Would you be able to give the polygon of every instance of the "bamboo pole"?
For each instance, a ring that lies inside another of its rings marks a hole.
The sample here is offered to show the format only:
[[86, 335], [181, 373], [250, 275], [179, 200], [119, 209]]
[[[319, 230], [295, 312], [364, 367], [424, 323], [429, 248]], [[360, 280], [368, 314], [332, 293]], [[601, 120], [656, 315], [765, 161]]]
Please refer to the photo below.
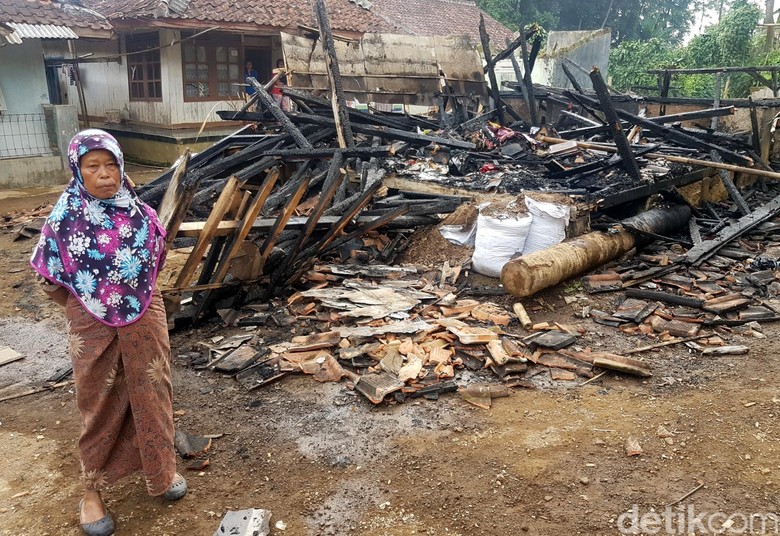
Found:
[[[658, 153], [646, 153], [641, 157], [652, 159], [664, 159], [672, 162], [707, 167], [769, 178], [777, 180], [780, 180], [780, 173], [776, 172], [724, 163], [715, 162], [678, 156], [669, 155]], [[616, 147], [611, 145], [599, 143], [576, 141], [578, 147], [614, 153], [618, 152]], [[572, 141], [554, 137], [542, 136], [540, 139], [546, 143], [555, 144]]]

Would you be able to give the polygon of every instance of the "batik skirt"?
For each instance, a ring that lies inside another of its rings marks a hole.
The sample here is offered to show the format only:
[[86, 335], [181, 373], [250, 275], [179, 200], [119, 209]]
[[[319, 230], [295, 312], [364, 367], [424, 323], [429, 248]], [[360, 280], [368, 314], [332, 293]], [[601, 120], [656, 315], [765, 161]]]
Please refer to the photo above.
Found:
[[170, 362], [170, 349], [165, 312], [160, 292], [156, 291], [147, 310], [140, 319], [124, 327], [108, 327], [90, 315], [73, 295], [69, 295], [65, 310], [69, 333], [69, 348], [73, 366], [77, 403], [81, 418], [81, 434], [78, 443], [82, 465], [82, 474], [87, 490], [100, 490], [139, 470], [145, 478], [149, 494], [155, 496], [163, 494], [174, 480], [176, 470]]

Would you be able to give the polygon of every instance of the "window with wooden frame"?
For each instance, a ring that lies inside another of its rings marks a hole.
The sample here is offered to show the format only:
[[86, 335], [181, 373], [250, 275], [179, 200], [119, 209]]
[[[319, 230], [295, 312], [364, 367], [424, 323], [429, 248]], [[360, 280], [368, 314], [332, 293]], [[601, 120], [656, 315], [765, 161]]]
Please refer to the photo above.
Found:
[[[184, 101], [205, 101], [226, 99], [232, 96], [237, 97], [241, 89], [242, 79], [242, 70], [240, 42], [237, 37], [216, 35], [205, 38], [199, 38], [182, 43], [184, 95]], [[182, 32], [182, 38], [186, 37], [186, 33]]]
[[126, 41], [129, 88], [130, 101], [162, 101], [161, 63], [159, 45], [159, 34], [156, 32], [128, 35]]

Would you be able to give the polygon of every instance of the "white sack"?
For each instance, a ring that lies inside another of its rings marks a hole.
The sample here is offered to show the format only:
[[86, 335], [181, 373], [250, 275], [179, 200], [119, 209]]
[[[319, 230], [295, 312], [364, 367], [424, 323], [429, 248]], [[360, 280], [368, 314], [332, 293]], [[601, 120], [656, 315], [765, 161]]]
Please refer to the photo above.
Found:
[[479, 214], [477, 221], [475, 243], [475, 248], [472, 258], [473, 269], [477, 272], [484, 275], [499, 278], [504, 265], [523, 251], [526, 240], [533, 218], [530, 214], [524, 214], [513, 217], [501, 219]]
[[569, 223], [571, 207], [567, 205], [562, 205], [534, 200], [526, 196], [525, 201], [529, 211], [533, 218], [522, 252], [523, 256], [546, 248], [564, 241], [566, 235], [566, 229]]

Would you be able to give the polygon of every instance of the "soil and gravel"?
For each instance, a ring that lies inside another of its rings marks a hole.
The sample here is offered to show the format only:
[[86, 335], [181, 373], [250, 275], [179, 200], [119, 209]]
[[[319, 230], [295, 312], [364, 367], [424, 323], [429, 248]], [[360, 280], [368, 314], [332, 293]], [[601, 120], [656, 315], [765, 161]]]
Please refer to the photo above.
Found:
[[[638, 516], [650, 516], [645, 534], [708, 534], [707, 524], [697, 525], [689, 512], [743, 514], [777, 512], [780, 483], [778, 360], [778, 326], [764, 324], [765, 340], [731, 333], [727, 339], [752, 347], [748, 356], [703, 357], [676, 346], [645, 355], [655, 375], [643, 380], [610, 373], [585, 386], [564, 382], [515, 392], [484, 410], [468, 405], [455, 393], [436, 400], [374, 406], [342, 384], [321, 384], [299, 375], [248, 393], [229, 377], [186, 368], [183, 355], [198, 348], [197, 342], [236, 331], [213, 322], [194, 330], [173, 333], [175, 408], [178, 428], [191, 434], [220, 434], [208, 454], [210, 466], [186, 473], [191, 487], [185, 499], [173, 505], [147, 496], [141, 479], [129, 477], [103, 494], [118, 524], [117, 535], [212, 535], [226, 510], [262, 508], [272, 511], [272, 534], [289, 536], [332, 535], [611, 535], [630, 530], [631, 516], [619, 516], [635, 507]], [[56, 390], [0, 402], [0, 536], [80, 535], [76, 508], [81, 491], [77, 453], [78, 420], [72, 384]], [[63, 314], [37, 290], [26, 264], [33, 242], [13, 242], [11, 233], [0, 234], [2, 286], [0, 304], [0, 346], [7, 345], [27, 355], [23, 360], [0, 367], [0, 398], [38, 386], [67, 361]], [[576, 285], [563, 285], [524, 302], [535, 319], [578, 323], [588, 330], [580, 346], [618, 352], [651, 342], [577, 317], [585, 304], [608, 310], [617, 296], [591, 297], [579, 294]], [[432, 241], [418, 240], [403, 254], [407, 260], [434, 265], [457, 255]], [[57, 197], [56, 189], [37, 196], [0, 197], [0, 213], [36, 207]], [[669, 526], [652, 518], [702, 484], [696, 492], [669, 508], [674, 515]], [[628, 458], [623, 447], [630, 436], [637, 438], [644, 454]], [[285, 337], [287, 328], [260, 332], [265, 337]], [[460, 376], [459, 383], [490, 379], [479, 374]], [[770, 521], [764, 534], [780, 533]], [[563, 297], [581, 298], [568, 305]]]

